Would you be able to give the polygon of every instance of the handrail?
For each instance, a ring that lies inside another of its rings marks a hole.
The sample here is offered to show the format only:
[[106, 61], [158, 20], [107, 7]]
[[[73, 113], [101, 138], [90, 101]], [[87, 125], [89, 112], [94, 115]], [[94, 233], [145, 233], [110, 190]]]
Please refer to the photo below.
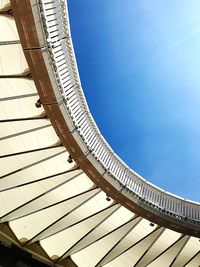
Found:
[[59, 90], [71, 120], [78, 133], [82, 141], [98, 164], [102, 166], [111, 179], [115, 180], [119, 184], [138, 199], [138, 203], [181, 220], [196, 224], [200, 224], [200, 204], [177, 196], [169, 193], [159, 188], [147, 181], [127, 166], [114, 152], [102, 136], [90, 112], [82, 89], [72, 43], [68, 15], [68, 11], [65, 0], [37, 0], [47, 45], [49, 55]]

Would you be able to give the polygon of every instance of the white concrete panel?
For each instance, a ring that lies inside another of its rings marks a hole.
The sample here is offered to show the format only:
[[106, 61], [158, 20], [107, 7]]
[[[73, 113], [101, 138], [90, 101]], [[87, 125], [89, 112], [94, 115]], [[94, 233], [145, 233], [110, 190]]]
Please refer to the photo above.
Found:
[[[33, 80], [32, 79], [22, 78], [1, 78], [0, 81], [0, 86], [1, 88], [0, 93], [0, 97], [1, 99], [5, 97], [17, 97], [21, 95], [26, 95], [34, 93], [36, 93], [38, 94]], [[29, 106], [28, 108], [30, 108]], [[14, 110], [13, 111], [14, 113]]]
[[[16, 185], [17, 181], [19, 183], [22, 181], [18, 179], [20, 177], [15, 177], [12, 173], [12, 172], [21, 171], [25, 170], [41, 163], [44, 161], [44, 165], [47, 159], [51, 158], [55, 155], [62, 155], [61, 153], [65, 154], [66, 160], [67, 162], [68, 153], [64, 152], [66, 151], [64, 147], [55, 147], [53, 148], [47, 149], [39, 151], [22, 154], [14, 155], [15, 156], [4, 157], [0, 158], [0, 162], [1, 166], [0, 171], [1, 176], [5, 176], [3, 175], [9, 176], [8, 174], [12, 175], [12, 179], [4, 179], [0, 180], [1, 190], [5, 189], [7, 187], [11, 186]], [[53, 166], [49, 166], [49, 167], [53, 172], [53, 168], [55, 169], [56, 164], [51, 165]], [[27, 176], [27, 178], [27, 183], [29, 180]], [[54, 170], [55, 174], [56, 170]], [[68, 166], [70, 165], [65, 164]], [[48, 168], [48, 164], [47, 167]]]
[[[0, 16], [0, 26], [1, 24], [0, 31], [0, 42], [8, 41], [19, 40], [19, 38], [16, 26], [15, 21], [13, 18], [6, 16]], [[1, 0], [0, 3], [0, 9], [3, 5], [4, 6], [3, 0]]]
[[14, 45], [0, 46], [0, 75], [16, 74], [20, 74], [24, 72], [24, 71], [28, 69], [28, 67], [22, 48], [20, 44], [16, 44]]
[[7, 6], [8, 5], [10, 5], [10, 0], [1, 0], [0, 3], [0, 8], [3, 8]]
[[58, 138], [53, 128], [48, 120], [38, 120], [33, 122], [33, 124], [29, 121], [15, 122], [11, 124], [3, 123], [0, 125], [4, 126], [0, 128], [0, 155], [6, 155], [40, 148], [54, 145], [58, 142]]
[[[68, 157], [68, 152], [65, 152], [60, 154], [61, 148], [57, 150], [57, 148], [51, 150], [51, 154], [46, 154], [46, 156], [44, 155], [43, 159], [45, 159], [38, 162], [40, 158], [40, 152], [37, 156], [33, 162], [33, 164], [27, 168], [23, 168], [19, 171], [11, 174], [5, 177], [0, 179], [0, 191], [4, 190], [8, 190], [8, 189], [16, 186], [20, 186], [26, 183], [35, 182], [41, 179], [45, 179], [49, 177], [49, 179], [54, 179], [54, 175], [55, 175], [68, 170], [74, 166], [74, 164], [69, 164], [66, 160]], [[4, 168], [4, 174], [9, 172], [11, 169], [9, 170], [8, 166], [10, 166], [8, 161], [7, 161], [0, 159], [0, 165], [3, 170]], [[18, 162], [17, 158], [16, 156], [16, 161]], [[13, 166], [11, 165], [11, 167], [15, 167]], [[29, 155], [26, 156], [29, 157]], [[19, 163], [20, 164], [21, 160]], [[55, 178], [56, 180], [56, 175]]]

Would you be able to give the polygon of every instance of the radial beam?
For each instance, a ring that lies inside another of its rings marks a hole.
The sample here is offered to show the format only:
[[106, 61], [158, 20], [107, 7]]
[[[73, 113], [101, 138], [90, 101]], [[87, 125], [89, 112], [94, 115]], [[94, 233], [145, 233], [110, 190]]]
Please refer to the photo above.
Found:
[[12, 40], [8, 41], [0, 41], [0, 46], [3, 45], [11, 45], [20, 44], [21, 43], [20, 40]]
[[11, 138], [21, 135], [27, 134], [32, 132], [41, 130], [45, 128], [51, 127], [51, 126], [50, 122], [49, 124], [40, 126], [26, 130], [16, 133], [1, 137], [0, 140], [0, 141]]
[[5, 97], [0, 98], [0, 101], [9, 101], [13, 100], [26, 98], [36, 96], [38, 96], [38, 93], [31, 93], [27, 94], [13, 96]]
[[11, 7], [12, 6], [9, 6], [3, 9], [0, 9], [0, 15], [5, 16], [6, 16], [10, 17], [14, 19], [13, 11]]
[[10, 154], [1, 155], [0, 158], [4, 158], [9, 157], [21, 155], [25, 154], [32, 153], [40, 151], [48, 150], [64, 146], [62, 144], [58, 144], [58, 145], [51, 146], [39, 148], [30, 150], [23, 151]]
[[12, 122], [25, 121], [37, 120], [41, 120], [41, 119], [45, 120], [47, 119], [46, 115], [43, 117], [39, 117], [41, 116], [34, 117], [20, 118], [6, 119], [0, 120], [0, 123], [8, 123]]

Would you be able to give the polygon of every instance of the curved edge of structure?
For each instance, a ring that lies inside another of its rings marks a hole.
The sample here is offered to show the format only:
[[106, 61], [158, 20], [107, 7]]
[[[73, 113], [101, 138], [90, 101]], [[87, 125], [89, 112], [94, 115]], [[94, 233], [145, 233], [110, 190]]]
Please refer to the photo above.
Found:
[[186, 200], [165, 192], [149, 183], [132, 170], [117, 157], [101, 135], [95, 123], [90, 114], [82, 91], [71, 40], [69, 24], [67, 20], [67, 12], [64, 0], [57, 1], [25, 0], [11, 0], [12, 7], [24, 52], [26, 58], [28, 63], [43, 106], [58, 136], [69, 152], [71, 156], [97, 186], [101, 187], [109, 196], [132, 211], [158, 224], [179, 232], [188, 234], [199, 237], [200, 235], [200, 204]]

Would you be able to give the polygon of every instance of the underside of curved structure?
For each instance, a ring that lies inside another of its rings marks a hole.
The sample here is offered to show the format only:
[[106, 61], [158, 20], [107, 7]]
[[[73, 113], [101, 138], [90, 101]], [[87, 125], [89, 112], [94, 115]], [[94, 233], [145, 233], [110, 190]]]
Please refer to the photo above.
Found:
[[86, 267], [101, 266], [112, 267], [177, 266], [200, 266], [200, 211], [199, 204], [186, 200], [165, 192], [149, 183], [129, 168], [117, 157], [101, 135], [90, 114], [82, 91], [71, 40], [67, 9], [63, 0], [6, 0], [0, 0], [0, 82], [1, 86], [0, 95], [1, 100], [0, 111], [0, 207], [0, 241], [9, 246], [14, 244], [48, 266], [81, 266]]

